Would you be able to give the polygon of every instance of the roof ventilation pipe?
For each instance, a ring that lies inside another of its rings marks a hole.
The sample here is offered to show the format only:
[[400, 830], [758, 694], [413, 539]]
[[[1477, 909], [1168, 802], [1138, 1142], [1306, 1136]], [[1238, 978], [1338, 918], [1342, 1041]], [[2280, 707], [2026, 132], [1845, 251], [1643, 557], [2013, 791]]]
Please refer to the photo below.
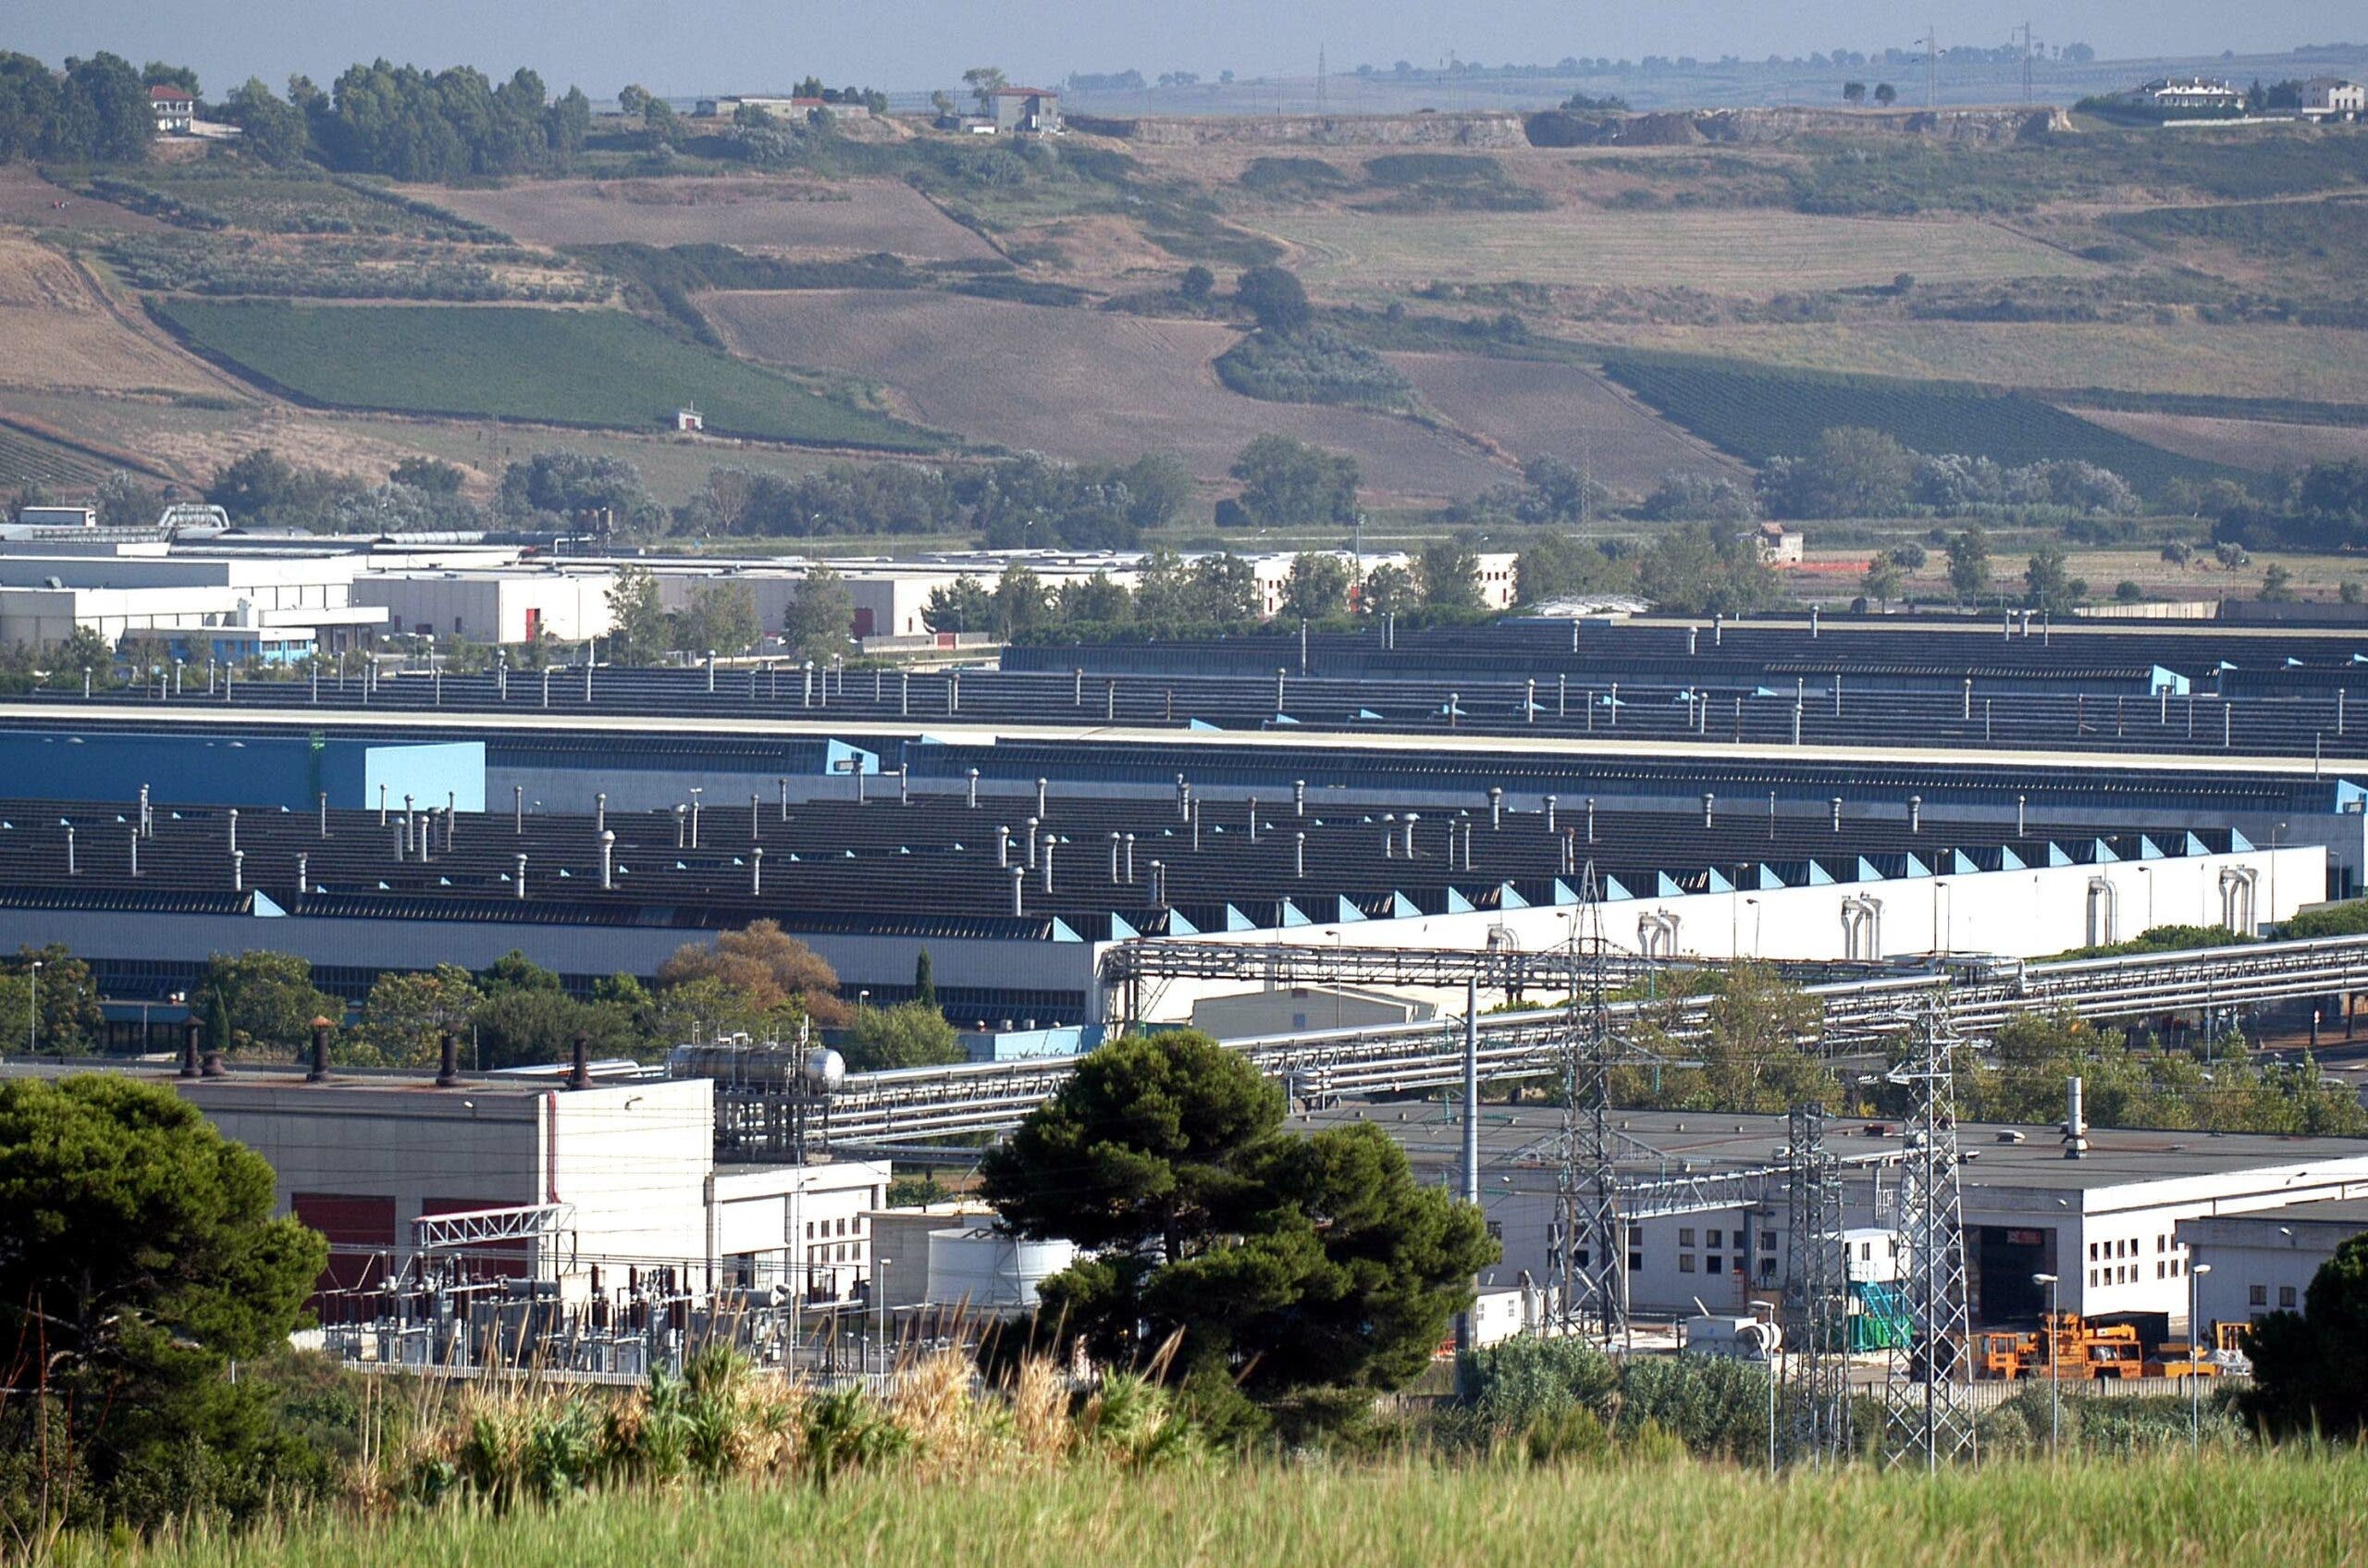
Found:
[[1124, 835], [1124, 881], [1130, 885], [1135, 882], [1134, 849], [1135, 846], [1135, 834], [1128, 833]]
[[1596, 819], [1597, 802], [1595, 797], [1587, 797], [1585, 803], [1585, 814], [1586, 842], [1591, 845], [1597, 843], [1597, 827]]
[[1493, 786], [1487, 791], [1490, 809], [1491, 825], [1492, 831], [1499, 830], [1501, 826], [1502, 804], [1504, 792], [1501, 787]]
[[309, 857], [308, 853], [299, 852], [297, 858], [297, 893], [300, 898], [310, 891], [309, 873]]
[[1120, 851], [1121, 834], [1116, 831], [1109, 833], [1109, 881], [1112, 885], [1117, 885], [1121, 883], [1120, 867]]
[[325, 1081], [328, 1079], [327, 1041], [330, 1027], [329, 1020], [324, 1017], [315, 1017], [311, 1023], [311, 1062], [305, 1081], [316, 1083]]
[[1010, 865], [1010, 845], [1011, 830], [1008, 824], [999, 824], [996, 830], [996, 843], [997, 863], [999, 868], [1008, 869]]
[[1040, 776], [1035, 782], [1037, 816], [1040, 820], [1048, 817], [1047, 802], [1048, 780]]
[[1911, 795], [1908, 799], [1908, 821], [1911, 833], [1920, 833], [1920, 819], [1921, 798], [1920, 795]]
[[233, 890], [243, 892], [243, 867], [244, 852], [240, 851], [231, 854]]
[[[1384, 829], [1383, 843], [1385, 859], [1394, 858], [1396, 835], [1394, 814], [1385, 814], [1383, 821]], [[1449, 857], [1452, 858], [1452, 846], [1450, 842]]]
[[1259, 803], [1255, 796], [1248, 799], [1248, 834], [1249, 842], [1253, 845], [1257, 842], [1259, 827]]
[[1306, 833], [1302, 830], [1295, 833], [1294, 854], [1294, 877], [1302, 880], [1305, 874], [1305, 852]]
[[571, 1090], [586, 1090], [591, 1088], [593, 1083], [588, 1058], [588, 1037], [585, 1031], [579, 1031], [573, 1035], [571, 1042], [571, 1065], [565, 1086]]
[[75, 829], [68, 823], [64, 829], [66, 865], [66, 872], [68, 877], [76, 876], [78, 870], [76, 854]]
[[1410, 812], [1404, 816], [1404, 857], [1410, 860], [1416, 857], [1415, 839], [1416, 826], [1420, 819], [1418, 814]]
[[528, 857], [523, 853], [514, 856], [513, 898], [517, 901], [524, 901], [527, 898], [526, 886], [526, 878]]
[[1042, 890], [1048, 895], [1054, 891], [1054, 853], [1057, 840], [1048, 837], [1042, 847], [1041, 866]]
[[439, 1089], [459, 1087], [462, 1081], [458, 1068], [458, 1037], [456, 1032], [448, 1029], [441, 1033], [439, 1068], [435, 1083]]
[[200, 1049], [201, 1023], [193, 1012], [183, 1020], [181, 1065], [177, 1076], [182, 1079], [195, 1079], [201, 1076]]
[[599, 835], [600, 858], [600, 887], [604, 892], [613, 888], [613, 858], [615, 837], [613, 831], [604, 830]]
[[1842, 829], [1843, 821], [1844, 798], [1837, 796], [1830, 799], [1832, 829], [1838, 833]]
[[1543, 797], [1544, 819], [1546, 831], [1549, 836], [1556, 833], [1558, 796], [1549, 794]]
[[1024, 912], [1024, 894], [1025, 868], [1017, 866], [1007, 867], [1010, 878], [1011, 896], [1011, 914], [1015, 917], [1022, 916]]
[[229, 808], [227, 813], [227, 822], [228, 826], [227, 846], [228, 851], [234, 854], [238, 852], [238, 827], [239, 812], [236, 808]]
[[1294, 815], [1298, 817], [1305, 817], [1307, 782], [1302, 779], [1293, 780], [1293, 793]]
[[1706, 792], [1702, 796], [1703, 815], [1703, 825], [1706, 830], [1714, 827], [1714, 809], [1716, 797], [1714, 793]]
[[606, 826], [605, 819], [607, 803], [607, 795], [603, 792], [596, 795], [595, 833], [605, 832]]
[[2089, 1147], [2083, 1104], [2083, 1079], [2077, 1074], [2066, 1079], [2066, 1114], [2063, 1136], [2065, 1158], [2072, 1160], [2084, 1158]]
[[1031, 817], [1026, 820], [1025, 827], [1027, 831], [1026, 846], [1026, 868], [1032, 869], [1036, 866], [1038, 858], [1039, 818]]
[[[971, 768], [967, 772], [967, 806], [972, 809], [978, 808], [979, 800], [979, 782], [980, 774], [979, 768]], [[786, 813], [784, 804], [784, 821]]]
[[751, 850], [750, 893], [752, 896], [760, 895], [762, 891], [761, 875], [764, 852], [761, 846]]
[[135, 879], [140, 876], [139, 855], [140, 834], [135, 830], [130, 837], [130, 876]]

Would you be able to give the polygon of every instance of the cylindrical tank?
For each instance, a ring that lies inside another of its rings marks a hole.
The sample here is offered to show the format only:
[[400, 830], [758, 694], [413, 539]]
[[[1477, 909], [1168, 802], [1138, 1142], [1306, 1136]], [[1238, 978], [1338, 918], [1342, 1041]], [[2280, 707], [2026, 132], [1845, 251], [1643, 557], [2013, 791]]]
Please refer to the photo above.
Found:
[[950, 1228], [930, 1232], [928, 1295], [932, 1304], [988, 1313], [1023, 1312], [1035, 1308], [1039, 1285], [1044, 1278], [1069, 1266], [1075, 1258], [1075, 1245], [1066, 1241], [1028, 1241], [981, 1227]]
[[710, 1078], [723, 1082], [784, 1090], [799, 1085], [832, 1093], [843, 1084], [847, 1072], [844, 1059], [836, 1051], [820, 1048], [803, 1050], [791, 1044], [678, 1044], [668, 1056], [668, 1076], [674, 1079]]

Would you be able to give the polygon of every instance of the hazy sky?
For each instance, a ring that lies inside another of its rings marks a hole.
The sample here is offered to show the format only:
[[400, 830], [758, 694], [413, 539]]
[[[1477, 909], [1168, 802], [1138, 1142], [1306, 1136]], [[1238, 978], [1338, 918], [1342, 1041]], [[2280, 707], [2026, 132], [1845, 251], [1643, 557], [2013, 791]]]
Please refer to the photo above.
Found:
[[1931, 20], [1943, 42], [2000, 43], [2027, 17], [2049, 43], [2089, 42], [2103, 56], [2265, 51], [2368, 35], [2359, 0], [2276, 0], [2233, 7], [2216, 0], [2077, 0], [2045, 8], [2019, 0], [1918, 6], [1874, 0], [1659, 0], [1659, 5], [1585, 7], [1523, 0], [1450, 6], [1402, 0], [908, 0], [905, 3], [766, 4], [752, 0], [0, 0], [0, 44], [55, 61], [107, 47], [142, 62], [160, 57], [194, 66], [210, 93], [257, 74], [277, 85], [294, 70], [326, 80], [354, 59], [379, 56], [432, 66], [470, 63], [500, 75], [523, 63], [537, 68], [555, 91], [574, 82], [600, 98], [635, 80], [664, 94], [781, 87], [811, 70], [832, 81], [905, 90], [953, 84], [965, 66], [996, 62], [1015, 80], [1056, 79], [1071, 70], [1234, 70], [1242, 75], [1312, 74], [1320, 44], [1336, 70], [1400, 59], [1434, 66], [1449, 54], [1489, 64], [1648, 54], [1759, 56], [1912, 44]]

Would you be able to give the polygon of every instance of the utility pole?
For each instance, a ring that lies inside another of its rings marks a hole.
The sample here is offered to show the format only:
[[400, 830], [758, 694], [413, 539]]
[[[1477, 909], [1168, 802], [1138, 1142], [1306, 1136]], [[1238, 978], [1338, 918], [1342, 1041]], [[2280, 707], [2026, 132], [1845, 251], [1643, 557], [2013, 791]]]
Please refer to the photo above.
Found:
[[2030, 23], [2026, 21], [2018, 27], [2023, 46], [2021, 67], [2022, 101], [2027, 105], [2035, 102], [2033, 51]]
[[1796, 1399], [1792, 1425], [1792, 1460], [1818, 1464], [1843, 1463], [1852, 1451], [1852, 1425], [1848, 1381], [1846, 1245], [1844, 1241], [1839, 1160], [1826, 1143], [1824, 1108], [1813, 1104], [1794, 1107], [1788, 1117], [1788, 1180], [1789, 1256], [1783, 1300], [1785, 1345], [1796, 1359]]
[[1564, 1331], [1590, 1332], [1608, 1349], [1626, 1336], [1625, 1235], [1618, 1212], [1615, 1140], [1610, 1118], [1610, 1068], [1615, 1049], [1606, 1000], [1605, 958], [1608, 945], [1603, 932], [1600, 881], [1591, 858], [1583, 870], [1579, 920], [1573, 923], [1569, 957], [1570, 993], [1563, 1046], [1563, 1099], [1558, 1153], [1558, 1218], [1549, 1253], [1554, 1319]]
[[1318, 69], [1316, 75], [1316, 114], [1320, 117], [1326, 113], [1326, 83], [1327, 72], [1326, 53], [1324, 46], [1319, 45]]
[[1937, 31], [1928, 22], [1928, 36], [1921, 42], [1927, 49], [1927, 109], [1937, 109]]
[[1906, 1149], [1895, 1200], [1901, 1262], [1901, 1304], [1908, 1330], [1893, 1343], [1884, 1394], [1886, 1415], [1881, 1451], [1886, 1466], [1914, 1465], [1934, 1472], [1943, 1463], [1978, 1456], [1974, 1415], [1964, 1401], [1961, 1377], [1968, 1349], [1968, 1318], [1956, 1123], [1951, 1054], [1955, 1043], [1942, 994], [1935, 994], [1925, 1015], [1914, 1027], [1917, 1037], [1907, 1059], [1887, 1075], [1889, 1082], [1909, 1089], [1914, 1107], [1903, 1129]]

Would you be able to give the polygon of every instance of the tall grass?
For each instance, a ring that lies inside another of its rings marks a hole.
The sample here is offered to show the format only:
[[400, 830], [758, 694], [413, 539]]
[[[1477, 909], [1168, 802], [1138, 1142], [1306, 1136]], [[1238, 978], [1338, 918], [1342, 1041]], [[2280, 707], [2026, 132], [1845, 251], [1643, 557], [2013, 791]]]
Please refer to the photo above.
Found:
[[802, 1564], [961, 1562], [967, 1568], [1102, 1568], [1136, 1562], [1321, 1568], [1325, 1565], [1582, 1563], [1597, 1568], [1746, 1562], [1768, 1568], [2077, 1568], [2137, 1562], [2274, 1568], [2360, 1561], [2363, 1545], [2357, 1500], [2368, 1486], [2368, 1457], [2294, 1451], [2080, 1464], [2009, 1463], [1928, 1477], [1856, 1468], [1769, 1480], [1746, 1468], [1676, 1462], [1541, 1466], [1507, 1463], [1459, 1465], [1412, 1458], [1369, 1465], [1202, 1461], [1145, 1473], [1099, 1463], [944, 1477], [904, 1466], [852, 1477], [827, 1491], [809, 1487], [610, 1492], [557, 1510], [412, 1512], [388, 1520], [290, 1525], [240, 1538], [188, 1538], [145, 1549], [88, 1553], [130, 1567], [253, 1568], [263, 1564], [376, 1568], [649, 1562], [674, 1568], [793, 1560]]

